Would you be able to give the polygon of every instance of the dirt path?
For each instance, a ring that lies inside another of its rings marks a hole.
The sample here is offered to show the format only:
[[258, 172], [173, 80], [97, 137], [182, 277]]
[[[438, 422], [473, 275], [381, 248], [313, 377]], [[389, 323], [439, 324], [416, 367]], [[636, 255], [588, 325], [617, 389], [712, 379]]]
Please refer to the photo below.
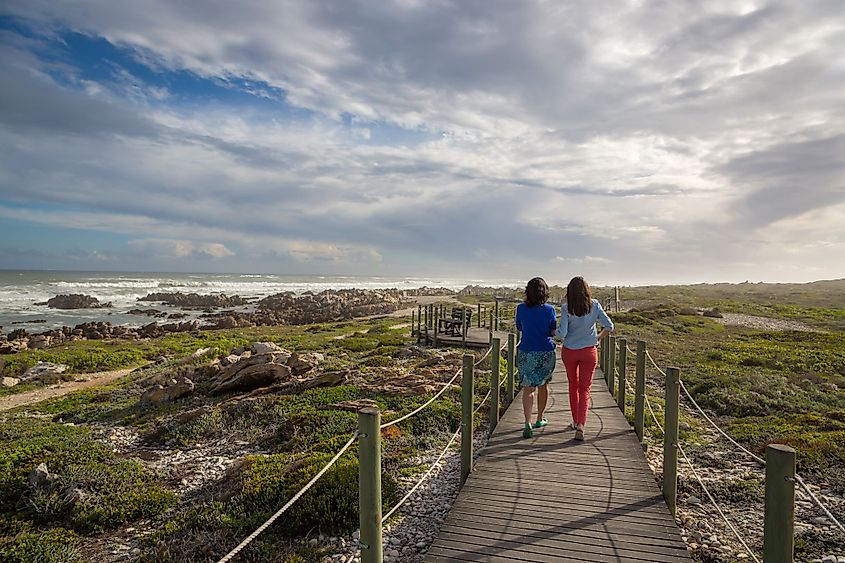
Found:
[[118, 370], [83, 374], [78, 374], [79, 380], [67, 382], [36, 389], [26, 392], [8, 396], [0, 397], [0, 412], [16, 407], [36, 403], [51, 398], [62, 396], [74, 391], [88, 388], [107, 383], [126, 375], [137, 368], [127, 368]]
[[743, 326], [754, 329], [772, 331], [798, 331], [815, 332], [819, 333], [824, 331], [807, 325], [798, 321], [755, 316], [742, 314], [730, 313], [723, 313], [723, 318], [714, 318], [713, 320], [722, 324]]

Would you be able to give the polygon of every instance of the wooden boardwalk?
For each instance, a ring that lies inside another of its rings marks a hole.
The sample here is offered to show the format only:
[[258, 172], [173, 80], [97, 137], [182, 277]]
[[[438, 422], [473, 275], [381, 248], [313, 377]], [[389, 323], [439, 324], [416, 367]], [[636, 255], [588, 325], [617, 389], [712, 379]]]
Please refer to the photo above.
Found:
[[574, 432], [565, 429], [570, 420], [565, 372], [558, 357], [547, 411], [548, 427], [536, 430], [532, 439], [522, 439], [523, 419], [520, 394], [507, 410], [480, 456], [426, 557], [427, 562], [464, 561], [502, 562], [553, 562], [624, 561], [646, 563], [691, 561], [674, 520], [670, 514], [634, 433], [607, 390], [603, 374], [597, 369], [592, 388], [592, 403], [583, 442], [573, 441]]
[[[465, 340], [460, 336], [450, 336], [444, 333], [437, 334], [438, 346], [442, 347], [446, 346], [459, 347], [465, 342], [467, 348], [480, 348], [485, 349], [490, 346], [489, 335], [489, 329], [485, 328], [469, 327]], [[494, 331], [493, 336], [500, 339], [502, 345], [507, 344], [508, 332], [504, 331]], [[427, 339], [424, 329], [421, 336], [422, 340], [433, 345], [434, 331], [429, 329]]]

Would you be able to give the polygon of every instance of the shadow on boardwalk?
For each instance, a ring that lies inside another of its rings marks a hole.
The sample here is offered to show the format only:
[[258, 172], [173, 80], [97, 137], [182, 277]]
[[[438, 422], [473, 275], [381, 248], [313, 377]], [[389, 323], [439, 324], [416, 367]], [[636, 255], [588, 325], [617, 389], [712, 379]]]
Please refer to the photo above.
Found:
[[602, 374], [596, 373], [585, 442], [573, 441], [574, 432], [564, 430], [570, 420], [565, 374], [559, 361], [554, 376], [547, 417], [551, 423], [528, 440], [522, 438], [521, 395], [509, 408], [491, 437], [428, 553], [426, 561], [543, 562], [589, 561], [686, 562], [690, 559], [677, 527], [666, 506], [635, 435], [608, 392]]

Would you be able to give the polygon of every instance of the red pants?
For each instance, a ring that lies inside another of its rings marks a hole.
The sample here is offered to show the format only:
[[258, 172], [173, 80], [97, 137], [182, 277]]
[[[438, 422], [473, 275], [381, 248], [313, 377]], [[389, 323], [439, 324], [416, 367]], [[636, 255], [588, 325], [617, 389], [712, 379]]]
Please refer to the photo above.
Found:
[[561, 356], [567, 373], [570, 407], [574, 423], [584, 425], [586, 421], [589, 404], [591, 384], [598, 359], [596, 347], [590, 347], [574, 350], [562, 347]]

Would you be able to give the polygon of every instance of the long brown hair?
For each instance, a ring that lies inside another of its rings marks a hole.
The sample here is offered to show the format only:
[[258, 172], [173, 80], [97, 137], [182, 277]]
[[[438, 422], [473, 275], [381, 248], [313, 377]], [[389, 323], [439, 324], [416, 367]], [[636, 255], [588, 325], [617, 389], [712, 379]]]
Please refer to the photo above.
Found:
[[530, 307], [546, 303], [549, 291], [548, 286], [544, 279], [540, 277], [533, 277], [527, 284], [525, 290], [525, 297], [524, 302], [526, 306]]
[[566, 296], [567, 306], [569, 314], [577, 316], [583, 316], [590, 312], [592, 307], [592, 295], [590, 287], [582, 277], [576, 276], [571, 279], [567, 287]]

